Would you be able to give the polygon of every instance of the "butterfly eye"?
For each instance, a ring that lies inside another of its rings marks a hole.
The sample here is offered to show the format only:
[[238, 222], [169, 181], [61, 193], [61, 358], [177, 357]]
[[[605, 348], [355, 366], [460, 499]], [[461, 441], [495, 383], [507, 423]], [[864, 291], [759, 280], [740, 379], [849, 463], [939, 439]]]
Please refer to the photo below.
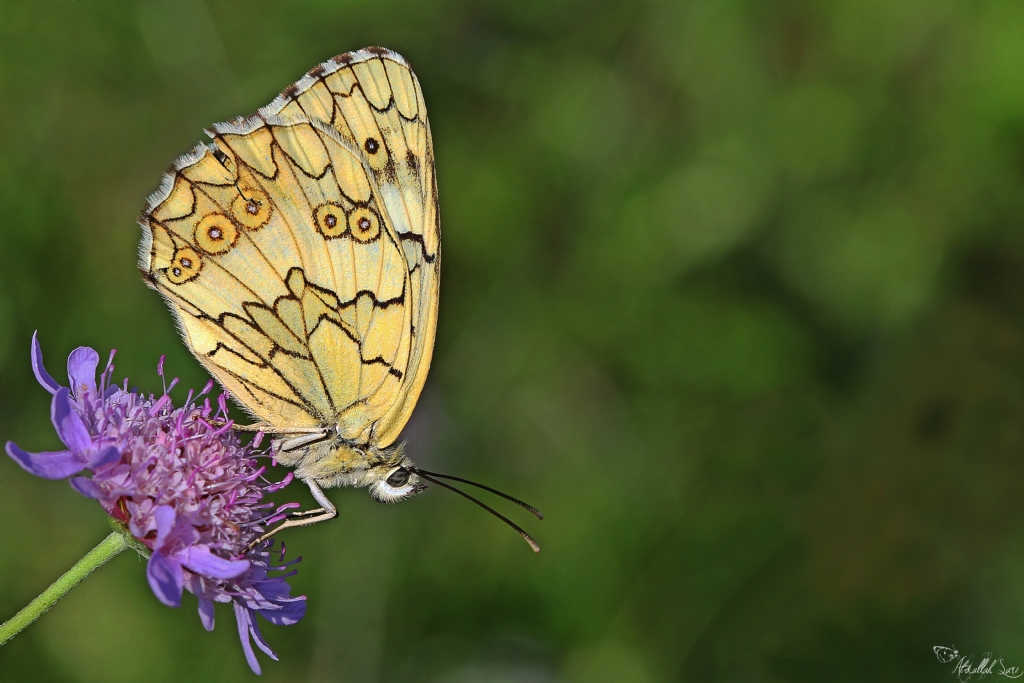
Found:
[[386, 482], [389, 486], [397, 488], [405, 485], [409, 478], [409, 471], [404, 468], [399, 468], [387, 478]]
[[379, 149], [379, 143], [374, 137], [370, 137], [365, 140], [364, 146], [365, 150], [370, 154], [376, 154]]

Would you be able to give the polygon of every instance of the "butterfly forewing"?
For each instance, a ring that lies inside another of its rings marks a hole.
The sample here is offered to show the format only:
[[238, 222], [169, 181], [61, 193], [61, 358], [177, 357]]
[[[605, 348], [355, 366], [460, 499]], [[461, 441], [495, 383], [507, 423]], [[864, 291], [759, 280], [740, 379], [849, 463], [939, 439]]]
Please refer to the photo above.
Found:
[[341, 137], [364, 152], [393, 225], [400, 238], [411, 276], [412, 307], [411, 318], [413, 337], [409, 365], [410, 374], [400, 386], [387, 414], [376, 423], [375, 437], [381, 445], [392, 444], [409, 418], [423, 385], [430, 362], [437, 315], [440, 238], [433, 151], [423, 96], [418, 81], [403, 58], [380, 48], [341, 55], [316, 67], [260, 112], [264, 115], [307, 116], [328, 121]]
[[261, 420], [276, 428], [337, 426], [342, 437], [384, 448], [396, 439], [414, 407], [429, 368], [437, 311], [439, 240], [434, 173], [429, 130], [419, 84], [400, 56], [379, 49], [343, 55], [318, 67], [252, 118], [213, 126], [214, 142], [179, 158], [144, 210], [141, 267], [148, 282], [168, 299], [192, 352], [240, 402]]

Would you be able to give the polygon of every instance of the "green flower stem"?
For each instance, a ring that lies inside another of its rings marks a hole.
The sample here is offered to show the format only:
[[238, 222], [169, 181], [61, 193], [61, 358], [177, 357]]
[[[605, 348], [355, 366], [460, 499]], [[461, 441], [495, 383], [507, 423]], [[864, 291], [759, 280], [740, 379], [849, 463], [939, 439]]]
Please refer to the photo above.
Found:
[[94, 571], [131, 546], [125, 533], [119, 530], [115, 530], [37, 597], [18, 613], [0, 626], [0, 645], [4, 644], [37, 619], [65, 595]]

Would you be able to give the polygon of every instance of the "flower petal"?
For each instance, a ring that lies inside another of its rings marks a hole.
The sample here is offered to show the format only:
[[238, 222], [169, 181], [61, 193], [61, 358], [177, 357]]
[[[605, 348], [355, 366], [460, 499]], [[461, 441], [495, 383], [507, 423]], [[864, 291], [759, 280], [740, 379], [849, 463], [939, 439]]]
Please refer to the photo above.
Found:
[[204, 628], [208, 631], [212, 631], [214, 629], [215, 619], [215, 611], [213, 601], [200, 597], [198, 601], [198, 608], [200, 619]]
[[153, 548], [162, 548], [165, 544], [169, 535], [173, 529], [177, 516], [174, 508], [169, 505], [163, 505], [156, 507], [153, 511], [153, 516], [156, 523], [157, 537]]
[[25, 470], [37, 476], [49, 479], [61, 479], [76, 474], [85, 468], [85, 464], [70, 451], [31, 453], [27, 452], [20, 448], [13, 442], [7, 442], [5, 451]]
[[300, 597], [291, 598], [277, 609], [273, 610], [265, 609], [258, 610], [258, 613], [269, 622], [275, 625], [293, 625], [299, 621], [304, 617], [307, 605], [305, 596]]
[[71, 401], [69, 388], [60, 387], [54, 395], [51, 406], [51, 418], [58, 435], [70, 450], [79, 454], [83, 454], [92, 448], [92, 441], [84, 422]]
[[181, 565], [173, 558], [169, 557], [158, 551], [154, 551], [149, 559], [147, 566], [147, 579], [151, 588], [158, 599], [167, 606], [179, 607], [183, 588], [183, 571]]
[[249, 623], [250, 633], [252, 636], [254, 641], [261, 650], [274, 660], [278, 662], [278, 657], [269, 646], [263, 637], [259, 628], [255, 615], [250, 612]]
[[95, 394], [96, 388], [96, 372], [99, 360], [99, 355], [94, 349], [87, 347], [78, 347], [68, 357], [68, 374], [72, 391], [76, 397], [80, 397], [83, 391], [87, 389]]
[[31, 364], [36, 378], [39, 383], [53, 395], [61, 387], [49, 374], [44, 367], [41, 349], [37, 339], [37, 331], [33, 333], [31, 348]]
[[116, 447], [112, 445], [101, 448], [88, 456], [88, 466], [93, 469], [97, 469], [106, 465], [119, 461], [121, 456], [120, 450]]
[[250, 632], [249, 625], [253, 615], [249, 610], [237, 602], [233, 601], [233, 606], [235, 613], [238, 629], [240, 639], [246, 659], [250, 667], [257, 675], [261, 675], [261, 669], [251, 645], [249, 634]]
[[250, 568], [251, 564], [249, 560], [228, 560], [213, 554], [208, 546], [192, 546], [177, 555], [183, 565], [192, 571], [214, 579], [227, 580], [237, 578], [243, 574]]
[[93, 480], [86, 477], [74, 477], [69, 482], [73, 489], [82, 495], [94, 499], [100, 499], [103, 495], [103, 491]]

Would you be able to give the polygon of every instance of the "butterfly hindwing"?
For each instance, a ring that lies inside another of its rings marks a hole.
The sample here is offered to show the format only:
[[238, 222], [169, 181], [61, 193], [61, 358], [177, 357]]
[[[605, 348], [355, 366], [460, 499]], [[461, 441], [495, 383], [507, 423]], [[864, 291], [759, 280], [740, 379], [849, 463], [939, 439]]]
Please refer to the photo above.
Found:
[[[178, 160], [148, 204], [142, 219], [144, 234], [140, 266], [148, 282], [168, 299], [194, 355], [257, 417], [275, 428], [337, 425], [343, 438], [386, 446], [396, 438], [417, 399], [429, 362], [436, 316], [437, 252], [426, 252], [427, 239], [404, 238], [392, 219], [396, 197], [394, 185], [383, 189], [368, 157], [334, 125], [291, 110], [285, 116], [263, 112], [247, 120], [215, 126], [213, 144], [202, 145]], [[423, 223], [405, 213], [402, 228]], [[435, 203], [429, 196], [420, 207]]]

